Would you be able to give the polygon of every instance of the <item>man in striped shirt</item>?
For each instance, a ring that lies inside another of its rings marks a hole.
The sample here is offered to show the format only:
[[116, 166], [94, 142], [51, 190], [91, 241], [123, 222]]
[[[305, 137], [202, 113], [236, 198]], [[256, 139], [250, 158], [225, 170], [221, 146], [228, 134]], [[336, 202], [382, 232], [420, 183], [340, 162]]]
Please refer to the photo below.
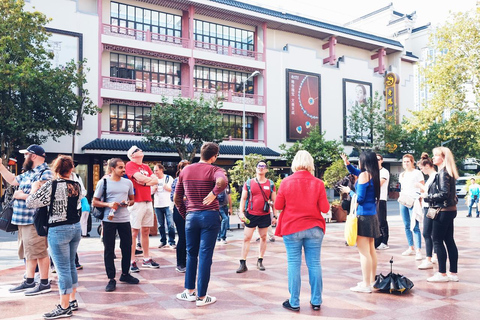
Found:
[[[185, 278], [185, 291], [176, 295], [177, 299], [188, 301], [196, 301], [196, 307], [204, 306], [215, 302], [217, 298], [207, 295], [213, 252], [215, 247], [217, 235], [220, 229], [219, 202], [215, 197], [227, 187], [227, 179], [222, 169], [212, 165], [218, 158], [219, 148], [217, 144], [209, 142], [204, 144], [201, 149], [201, 158], [200, 162], [185, 167], [179, 176], [175, 192], [174, 201], [180, 213], [186, 220], [185, 230], [186, 234], [187, 256], [187, 266]], [[195, 295], [195, 283], [198, 266], [198, 278], [197, 283], [198, 291]], [[188, 200], [186, 205], [183, 200], [185, 195]]]

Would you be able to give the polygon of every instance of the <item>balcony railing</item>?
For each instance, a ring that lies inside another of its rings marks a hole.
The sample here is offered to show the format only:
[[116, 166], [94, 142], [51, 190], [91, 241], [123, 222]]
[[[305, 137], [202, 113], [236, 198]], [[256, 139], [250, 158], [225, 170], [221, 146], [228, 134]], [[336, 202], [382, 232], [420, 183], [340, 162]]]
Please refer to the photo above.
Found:
[[198, 41], [194, 41], [194, 45], [195, 49], [200, 50], [212, 52], [222, 55], [232, 56], [237, 57], [250, 59], [255, 60], [263, 61], [263, 53], [248, 50], [233, 48], [230, 46], [226, 46]]
[[[243, 92], [233, 92], [232, 90], [218, 91], [214, 89], [193, 88], [194, 92], [194, 98], [199, 99], [203, 93], [204, 98], [208, 99], [212, 99], [216, 96], [223, 101], [240, 104], [243, 104]], [[264, 106], [264, 97], [260, 95], [246, 93], [245, 96], [245, 105], [253, 105]]]
[[157, 95], [161, 95], [173, 97], [182, 96], [189, 96], [190, 88], [185, 86], [152, 82], [148, 80], [142, 80], [128, 79], [108, 77], [102, 77], [102, 88], [107, 89], [123, 91], [134, 92], [140, 92], [149, 93]]
[[118, 26], [103, 24], [103, 34], [115, 36], [117, 37], [128, 38], [141, 41], [160, 43], [169, 45], [180, 46], [184, 48], [190, 48], [189, 39], [156, 33], [149, 31], [145, 31], [129, 28]]
[[[103, 24], [103, 34], [119, 37], [132, 39], [141, 41], [159, 43], [187, 48], [190, 48], [190, 40], [186, 38], [176, 37], [174, 36], [156, 33], [124, 27], [106, 24]], [[194, 41], [194, 49], [212, 52], [222, 55], [244, 58], [253, 60], [264, 61], [263, 53], [231, 47], [198, 41]]]

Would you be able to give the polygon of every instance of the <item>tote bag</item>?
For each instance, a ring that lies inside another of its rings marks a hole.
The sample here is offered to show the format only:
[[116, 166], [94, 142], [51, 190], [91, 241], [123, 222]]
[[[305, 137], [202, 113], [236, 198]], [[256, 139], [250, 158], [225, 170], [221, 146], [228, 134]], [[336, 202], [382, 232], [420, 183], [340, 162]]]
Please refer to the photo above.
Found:
[[358, 220], [356, 212], [357, 212], [357, 195], [355, 194], [352, 198], [351, 202], [350, 213], [347, 217], [345, 227], [344, 233], [346, 242], [348, 246], [353, 246], [356, 244], [358, 232]]

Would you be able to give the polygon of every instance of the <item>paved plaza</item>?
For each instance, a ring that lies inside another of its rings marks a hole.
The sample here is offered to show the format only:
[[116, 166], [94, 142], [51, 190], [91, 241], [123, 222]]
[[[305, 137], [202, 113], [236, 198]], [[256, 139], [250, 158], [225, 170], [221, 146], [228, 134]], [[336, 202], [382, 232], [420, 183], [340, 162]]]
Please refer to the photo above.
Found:
[[[144, 269], [133, 275], [140, 279], [140, 285], [129, 285], [117, 282], [117, 290], [110, 293], [104, 291], [107, 281], [104, 269], [102, 245], [98, 236], [82, 239], [79, 249], [80, 262], [85, 268], [79, 271], [79, 287], [77, 297], [80, 309], [73, 314], [78, 319], [248, 319], [311, 319], [319, 316], [328, 319], [471, 319], [480, 313], [480, 250], [478, 245], [480, 226], [480, 219], [466, 218], [466, 211], [461, 209], [455, 222], [455, 238], [459, 251], [459, 283], [427, 283], [426, 278], [432, 275], [436, 270], [419, 271], [414, 256], [402, 257], [401, 253], [407, 248], [403, 225], [398, 215], [389, 218], [391, 236], [388, 250], [378, 251], [378, 272], [389, 273], [389, 258], [394, 256], [394, 271], [403, 274], [412, 280], [415, 286], [410, 293], [402, 295], [378, 293], [366, 294], [350, 292], [349, 288], [361, 280], [359, 257], [355, 247], [345, 247], [343, 237], [344, 223], [328, 223], [322, 250], [323, 284], [323, 302], [321, 311], [312, 311], [309, 304], [308, 274], [305, 265], [302, 270], [301, 308], [299, 313], [294, 313], [283, 308], [281, 304], [289, 296], [287, 285], [287, 265], [284, 244], [280, 238], [269, 244], [264, 261], [266, 271], [262, 272], [256, 269], [256, 258], [258, 243], [253, 241], [247, 263], [249, 271], [242, 274], [236, 274], [242, 243], [242, 229], [234, 229], [228, 233], [228, 244], [217, 243], [208, 293], [219, 299], [215, 304], [198, 309], [194, 303], [176, 300], [175, 295], [183, 290], [184, 275], [175, 271], [175, 251], [167, 248], [157, 249], [159, 241], [158, 236], [151, 237], [152, 255], [160, 265], [160, 269]], [[24, 271], [23, 263], [16, 258], [17, 247], [16, 240], [0, 242], [0, 319], [40, 319], [43, 313], [51, 310], [59, 301], [55, 273], [52, 277], [53, 289], [51, 293], [28, 298], [22, 293], [10, 294], [7, 289], [21, 281]], [[120, 259], [116, 259], [116, 265], [119, 276]], [[120, 258], [120, 250], [116, 249], [116, 255]]]

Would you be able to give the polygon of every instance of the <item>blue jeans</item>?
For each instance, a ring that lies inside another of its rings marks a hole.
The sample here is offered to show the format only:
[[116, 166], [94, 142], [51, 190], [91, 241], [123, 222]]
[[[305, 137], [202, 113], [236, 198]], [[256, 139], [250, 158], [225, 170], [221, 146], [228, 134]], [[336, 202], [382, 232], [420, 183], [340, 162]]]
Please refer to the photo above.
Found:
[[217, 237], [217, 240], [222, 240], [220, 239], [226, 240], [226, 235], [227, 231], [229, 228], [229, 221], [228, 206], [221, 206], [220, 209], [220, 214], [222, 219], [221, 224], [221, 228], [219, 233]]
[[322, 305], [322, 292], [323, 288], [322, 271], [320, 260], [321, 253], [321, 249], [324, 233], [322, 229], [318, 227], [312, 228], [288, 235], [282, 237], [286, 248], [288, 265], [287, 269], [288, 275], [288, 285], [290, 296], [289, 302], [292, 307], [300, 307], [301, 273], [302, 251], [302, 245], [305, 252], [305, 258], [308, 269], [309, 277], [309, 281], [311, 289], [311, 298], [310, 302], [314, 305]]
[[166, 237], [165, 222], [166, 219], [166, 223], [168, 230], [168, 243], [171, 245], [175, 245], [175, 230], [172, 211], [171, 212], [170, 207], [165, 207], [163, 208], [155, 208], [155, 212], [157, 217], [158, 227], [160, 234], [161, 238], [160, 240], [163, 245], [167, 243]]
[[187, 251], [187, 268], [185, 278], [185, 289], [195, 289], [195, 283], [197, 272], [197, 264], [198, 266], [197, 296], [202, 297], [206, 295], [209, 281], [213, 254], [216, 242], [216, 238], [220, 228], [220, 217], [218, 211], [192, 211], [187, 214], [185, 227]]
[[[405, 234], [406, 232], [407, 241], [409, 246], [414, 246], [414, 239], [412, 233], [410, 229], [410, 218], [413, 213], [413, 208], [408, 208], [401, 204], [399, 204], [400, 213], [405, 227]], [[421, 233], [419, 227], [419, 223], [420, 222], [416, 221], [413, 233], [415, 236], [415, 249], [420, 249], [421, 247]]]
[[48, 235], [48, 240], [49, 252], [55, 266], [58, 277], [58, 286], [60, 295], [64, 295], [72, 293], [73, 289], [78, 286], [78, 279], [75, 261], [76, 252], [81, 238], [81, 229], [80, 222], [77, 223], [57, 226], [49, 228]]
[[474, 204], [476, 203], [477, 204], [476, 209], [476, 214], [477, 218], [479, 216], [478, 203], [479, 202], [478, 197], [475, 201], [473, 198], [470, 198], [469, 208], [468, 215], [469, 216], [471, 216], [471, 213], [473, 205]]

